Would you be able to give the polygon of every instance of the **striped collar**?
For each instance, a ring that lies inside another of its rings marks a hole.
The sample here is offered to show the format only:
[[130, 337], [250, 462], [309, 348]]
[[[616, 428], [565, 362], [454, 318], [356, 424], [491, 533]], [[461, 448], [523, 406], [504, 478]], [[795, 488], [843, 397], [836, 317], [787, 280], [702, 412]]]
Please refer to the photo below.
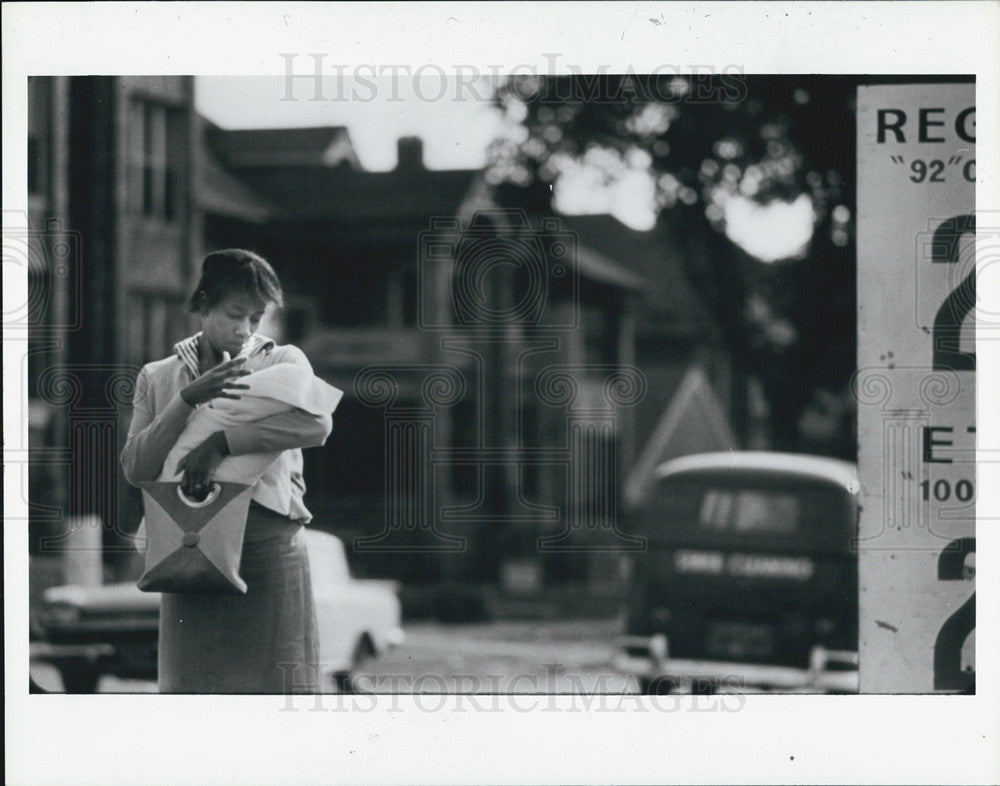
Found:
[[[200, 375], [199, 368], [198, 343], [202, 332], [200, 331], [196, 334], [177, 342], [173, 348], [175, 353], [182, 361], [195, 379]], [[237, 357], [250, 357], [262, 351], [268, 351], [275, 346], [275, 341], [267, 337], [255, 333], [251, 335]]]

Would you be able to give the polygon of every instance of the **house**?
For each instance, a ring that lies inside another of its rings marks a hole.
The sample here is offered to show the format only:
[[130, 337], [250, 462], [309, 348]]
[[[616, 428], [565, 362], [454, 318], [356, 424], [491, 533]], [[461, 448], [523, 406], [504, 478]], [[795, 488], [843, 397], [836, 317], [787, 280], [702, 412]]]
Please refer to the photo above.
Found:
[[[61, 76], [29, 78], [28, 169], [30, 256], [29, 301], [36, 306], [28, 316], [28, 397], [38, 425], [32, 480], [31, 525], [33, 550], [68, 553], [95, 562], [88, 575], [101, 578], [100, 552], [95, 560], [82, 556], [102, 544], [106, 563], [112, 568], [131, 551], [125, 538], [138, 522], [137, 498], [118, 470], [118, 455], [126, 433], [133, 377], [145, 360], [163, 356], [185, 327], [184, 305], [200, 250], [198, 217], [191, 197], [195, 175], [196, 122], [193, 77]], [[85, 548], [65, 549], [86, 530], [96, 539]], [[94, 527], [73, 527], [81, 521], [97, 522]]]
[[[567, 217], [567, 226], [578, 233], [581, 241], [614, 257], [619, 263], [642, 277], [646, 284], [635, 308], [635, 363], [647, 379], [647, 393], [634, 410], [635, 443], [628, 454], [634, 460], [644, 448], [692, 369], [699, 369], [730, 419], [746, 393], [741, 388], [724, 330], [686, 273], [682, 259], [683, 251], [663, 221], [650, 232], [634, 231], [609, 215]], [[731, 430], [734, 426], [731, 420], [725, 426]]]
[[[350, 543], [356, 538], [372, 538], [388, 527], [386, 471], [387, 422], [382, 412], [359, 399], [355, 381], [364, 368], [432, 368], [444, 363], [435, 337], [420, 329], [417, 293], [421, 283], [434, 288], [438, 282], [419, 282], [419, 236], [434, 217], [453, 216], [473, 173], [424, 169], [419, 139], [400, 139], [398, 167], [389, 172], [367, 172], [360, 165], [345, 128], [226, 130], [207, 124], [204, 135], [206, 158], [244, 191], [270, 208], [264, 227], [247, 227], [254, 242], [241, 242], [238, 225], [212, 238], [210, 246], [250, 245], [272, 262], [283, 282], [286, 304], [279, 330], [281, 339], [301, 346], [319, 375], [346, 392], [335, 416], [334, 432], [324, 447], [305, 451], [307, 499], [316, 526], [334, 531]], [[386, 541], [353, 553], [356, 569], [409, 581], [436, 576], [434, 557], [420, 556], [422, 527], [428, 522], [421, 511], [412, 531], [401, 525]], [[421, 397], [421, 371], [412, 370], [399, 376], [398, 400], [404, 408]], [[453, 407], [439, 407], [435, 417], [438, 434], [449, 431]], [[407, 543], [413, 550], [398, 558], [389, 553]], [[438, 297], [429, 291], [427, 300], [434, 303]]]
[[[420, 139], [400, 139], [398, 165], [388, 173], [363, 170], [345, 128], [226, 130], [195, 115], [192, 80], [179, 77], [55, 77], [32, 80], [29, 125], [29, 192], [33, 226], [57, 217], [79, 243], [75, 266], [35, 265], [31, 291], [52, 308], [40, 313], [31, 336], [29, 396], [47, 424], [42, 441], [53, 510], [97, 517], [106, 561], [124, 563], [141, 510], [138, 494], [125, 483], [116, 462], [128, 425], [131, 380], [143, 363], [167, 354], [174, 341], [195, 329], [185, 305], [205, 252], [229, 246], [253, 247], [273, 263], [287, 291], [282, 319], [266, 329], [304, 349], [318, 374], [346, 392], [326, 446], [305, 451], [307, 498], [316, 526], [344, 536], [357, 570], [414, 584], [486, 584], [531, 592], [541, 587], [591, 582], [608, 572], [598, 556], [638, 546], [621, 528], [623, 482], [688, 366], [698, 363], [725, 400], [730, 370], [723, 342], [661, 243], [602, 216], [555, 218], [542, 198], [508, 200], [471, 170], [434, 171], [424, 166]], [[59, 535], [65, 528], [61, 518], [47, 522], [36, 504], [36, 531]], [[53, 385], [69, 373], [73, 385]]]
[[[570, 529], [573, 549], [581, 545], [568, 511], [587, 507], [586, 499], [607, 499], [610, 487], [588, 488], [596, 472], [573, 458], [588, 452], [571, 441], [585, 428], [604, 432], [605, 451], [618, 473], [617, 446], [632, 441], [621, 433], [616, 407], [600, 397], [606, 381], [631, 354], [628, 306], [642, 279], [595, 251], [574, 248], [560, 264], [552, 254], [560, 247], [559, 229], [546, 230], [542, 216], [525, 214], [526, 225], [516, 228], [496, 221], [497, 206], [477, 200], [485, 193], [477, 172], [427, 170], [419, 139], [400, 139], [397, 168], [386, 173], [362, 170], [344, 128], [228, 130], [207, 126], [205, 135], [207, 155], [244, 188], [274, 208], [256, 247], [275, 265], [286, 287], [284, 337], [302, 347], [318, 373], [347, 393], [335, 417], [334, 433], [323, 448], [306, 452], [306, 477], [316, 526], [332, 529], [353, 545], [352, 558], [362, 571], [417, 582], [498, 583], [505, 561], [538, 552], [539, 537], [558, 542]], [[552, 404], [534, 385], [540, 373], [576, 372], [589, 364], [594, 372], [577, 380], [579, 404], [599, 402], [591, 423], [567, 417], [567, 402]]]

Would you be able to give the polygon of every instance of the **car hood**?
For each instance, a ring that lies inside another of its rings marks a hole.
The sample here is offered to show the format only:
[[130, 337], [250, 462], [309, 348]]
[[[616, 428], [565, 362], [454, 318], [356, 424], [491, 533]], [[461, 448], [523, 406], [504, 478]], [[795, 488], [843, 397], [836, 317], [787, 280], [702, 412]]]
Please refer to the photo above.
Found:
[[154, 612], [158, 610], [160, 602], [160, 594], [140, 591], [133, 581], [97, 586], [68, 585], [51, 588], [45, 591], [44, 598], [47, 603], [58, 603], [67, 604], [85, 611], [98, 612], [106, 611], [121, 612]]

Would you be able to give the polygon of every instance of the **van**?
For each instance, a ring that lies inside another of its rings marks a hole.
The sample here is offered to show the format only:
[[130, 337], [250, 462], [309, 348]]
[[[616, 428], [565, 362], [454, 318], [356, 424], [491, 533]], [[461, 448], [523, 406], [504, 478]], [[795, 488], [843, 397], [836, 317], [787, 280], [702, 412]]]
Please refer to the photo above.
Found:
[[657, 469], [653, 489], [638, 521], [647, 546], [635, 563], [626, 612], [625, 631], [616, 648], [615, 667], [635, 679], [643, 693], [696, 692], [857, 692], [858, 580], [856, 543], [859, 481], [854, 464], [822, 457], [768, 452], [725, 452], [692, 455], [666, 462]]

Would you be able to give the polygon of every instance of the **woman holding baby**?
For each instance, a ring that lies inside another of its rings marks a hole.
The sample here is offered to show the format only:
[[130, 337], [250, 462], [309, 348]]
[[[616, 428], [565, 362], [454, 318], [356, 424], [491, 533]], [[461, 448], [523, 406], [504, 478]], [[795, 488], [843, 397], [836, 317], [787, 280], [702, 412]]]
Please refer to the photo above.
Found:
[[[192, 498], [204, 497], [216, 468], [226, 456], [280, 451], [253, 487], [240, 566], [248, 590], [245, 595], [162, 594], [159, 639], [159, 690], [174, 693], [254, 693], [315, 692], [319, 691], [317, 625], [302, 527], [312, 517], [303, 503], [302, 448], [324, 444], [332, 429], [332, 417], [293, 410], [214, 432], [177, 464], [183, 490]], [[201, 278], [188, 306], [201, 320], [201, 332], [177, 343], [171, 356], [144, 366], [137, 377], [130, 428], [121, 459], [126, 479], [133, 485], [159, 478], [164, 462], [194, 411], [216, 399], [238, 399], [247, 386], [240, 378], [280, 362], [312, 368], [302, 351], [291, 345], [280, 346], [255, 331], [268, 309], [282, 305], [282, 289], [276, 273], [266, 261], [250, 251], [234, 249], [208, 254], [203, 263]]]

